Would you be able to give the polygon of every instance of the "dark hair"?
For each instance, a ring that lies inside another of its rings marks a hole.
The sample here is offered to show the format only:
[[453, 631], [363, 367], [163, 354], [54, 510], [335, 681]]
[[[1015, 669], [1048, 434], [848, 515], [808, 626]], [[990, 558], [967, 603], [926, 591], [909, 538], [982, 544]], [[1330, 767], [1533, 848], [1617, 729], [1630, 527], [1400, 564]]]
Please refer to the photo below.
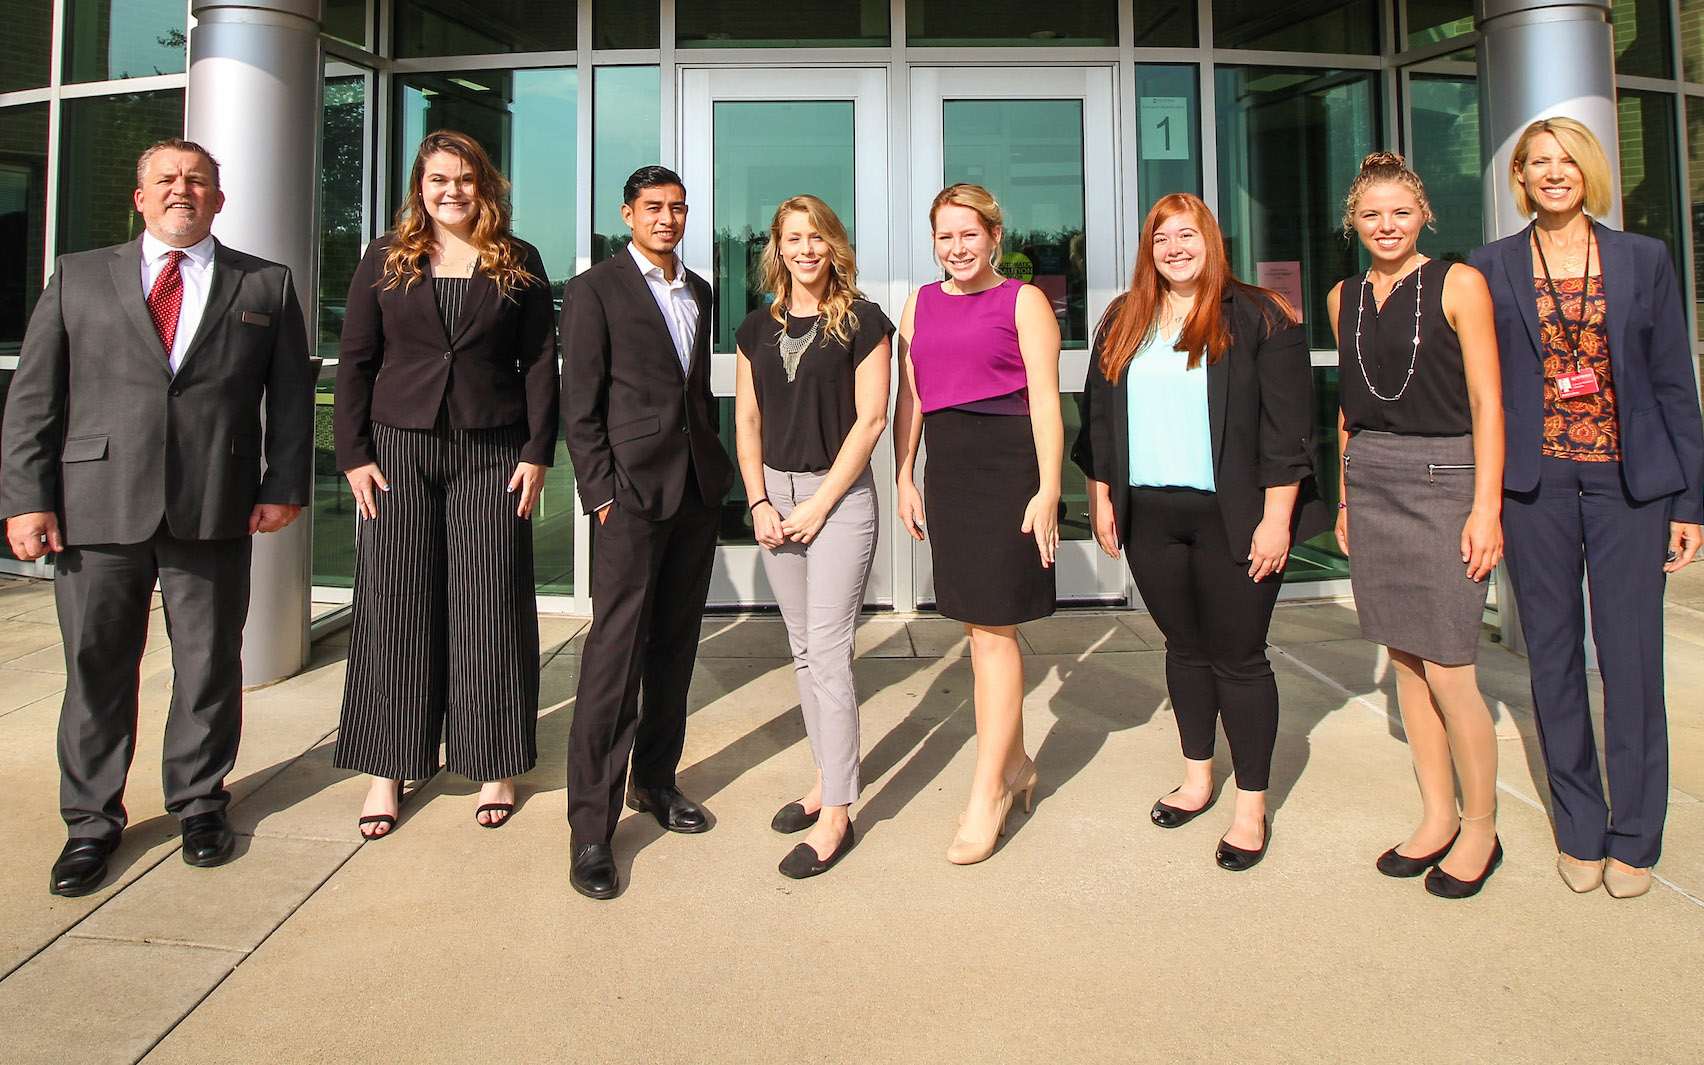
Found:
[[153, 155], [162, 150], [172, 150], [195, 153], [207, 159], [213, 171], [214, 189], [218, 190], [220, 186], [220, 169], [217, 161], [206, 148], [196, 142], [174, 137], [158, 141], [146, 148], [138, 158], [136, 170], [136, 187], [139, 189], [143, 187], [148, 167]]
[[631, 206], [637, 199], [639, 194], [643, 189], [668, 185], [680, 186], [684, 191], [684, 182], [675, 172], [661, 165], [649, 165], [640, 168], [630, 175], [624, 186], [624, 205]]

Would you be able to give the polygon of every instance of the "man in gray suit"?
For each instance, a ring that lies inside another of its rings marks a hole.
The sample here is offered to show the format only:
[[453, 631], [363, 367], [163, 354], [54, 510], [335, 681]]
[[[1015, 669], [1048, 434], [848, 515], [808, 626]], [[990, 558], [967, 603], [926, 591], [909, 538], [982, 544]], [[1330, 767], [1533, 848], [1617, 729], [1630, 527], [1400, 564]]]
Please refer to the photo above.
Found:
[[52, 871], [50, 892], [67, 897], [98, 890], [126, 822], [123, 793], [136, 739], [139, 673], [154, 583], [160, 584], [172, 648], [174, 681], [164, 742], [163, 777], [166, 808], [182, 822], [184, 862], [201, 868], [224, 864], [234, 852], [224, 780], [235, 764], [241, 721], [241, 636], [248, 609], [251, 535], [283, 528], [299, 515], [311, 492], [313, 385], [302, 315], [288, 268], [222, 246], [210, 234], [223, 202], [217, 164], [201, 146], [174, 138], [148, 148], [138, 162], [134, 202], [147, 232], [136, 242], [61, 257], [29, 323], [0, 432], [0, 503], [10, 547], [21, 560], [54, 554], [55, 594], [66, 657], [67, 682], [59, 729], [62, 811], [70, 838]]

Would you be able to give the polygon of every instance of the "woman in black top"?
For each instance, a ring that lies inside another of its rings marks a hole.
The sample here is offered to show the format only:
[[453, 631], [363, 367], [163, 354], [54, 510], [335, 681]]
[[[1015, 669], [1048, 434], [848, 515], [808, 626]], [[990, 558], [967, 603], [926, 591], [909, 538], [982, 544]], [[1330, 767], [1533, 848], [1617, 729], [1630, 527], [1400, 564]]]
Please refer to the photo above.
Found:
[[370, 245], [351, 282], [341, 343], [334, 414], [337, 459], [349, 482], [358, 513], [353, 617], [345, 692], [335, 765], [374, 775], [359, 821], [364, 838], [382, 838], [395, 827], [404, 779], [424, 779], [436, 772], [441, 738], [447, 769], [483, 782], [475, 821], [485, 828], [500, 827], [515, 807], [513, 778], [536, 763], [538, 634], [533, 585], [531, 516], [554, 452], [559, 417], [553, 307], [538, 251], [509, 234], [509, 185], [472, 137], [439, 130], [419, 146], [396, 230]]
[[[1371, 269], [1334, 287], [1327, 299], [1340, 353], [1342, 492], [1336, 537], [1347, 555], [1363, 637], [1388, 648], [1423, 805], [1422, 822], [1406, 841], [1382, 854], [1376, 865], [1386, 876], [1411, 877], [1425, 873], [1428, 892], [1459, 899], [1476, 893], [1503, 858], [1494, 823], [1497, 751], [1491, 716], [1477, 684], [1474, 666], [1488, 577], [1501, 555], [1502, 407], [1491, 301], [1482, 275], [1464, 264], [1430, 260], [1417, 250], [1418, 231], [1433, 218], [1420, 180], [1397, 154], [1368, 155], [1347, 196], [1344, 228], [1357, 232], [1372, 258]], [[1459, 778], [1463, 807], [1455, 806], [1455, 779]]]
[[810, 793], [778, 811], [771, 826], [785, 834], [816, 826], [780, 863], [782, 874], [801, 879], [826, 871], [850, 849], [855, 839], [848, 806], [859, 794], [859, 717], [852, 671], [855, 627], [875, 553], [878, 514], [869, 458], [885, 427], [890, 384], [892, 326], [879, 307], [858, 294], [854, 256], [845, 229], [833, 211], [816, 196], [800, 195], [783, 202], [774, 215], [761, 265], [774, 302], [751, 313], [739, 327], [736, 394], [737, 453], [767, 576], [787, 626], [802, 710], [818, 774]]

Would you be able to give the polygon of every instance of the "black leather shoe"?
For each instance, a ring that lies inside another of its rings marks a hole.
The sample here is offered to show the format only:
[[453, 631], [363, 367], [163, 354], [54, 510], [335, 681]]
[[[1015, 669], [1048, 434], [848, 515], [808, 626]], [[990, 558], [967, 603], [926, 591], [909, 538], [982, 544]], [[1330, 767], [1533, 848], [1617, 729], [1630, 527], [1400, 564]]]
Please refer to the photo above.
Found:
[[1264, 858], [1270, 838], [1268, 818], [1263, 817], [1261, 846], [1256, 850], [1247, 850], [1230, 844], [1221, 839], [1216, 850], [1215, 858], [1219, 867], [1230, 871], [1239, 872], [1248, 870], [1258, 864]]
[[801, 803], [791, 802], [779, 810], [772, 819], [771, 828], [778, 833], [791, 834], [804, 830], [816, 824], [820, 817], [820, 810], [815, 813], [806, 813]]
[[586, 897], [600, 900], [613, 898], [618, 892], [618, 878], [611, 847], [608, 843], [585, 843], [571, 842], [571, 864], [570, 883], [575, 890]]
[[1194, 810], [1188, 810], [1168, 805], [1163, 798], [1155, 802], [1150, 813], [1151, 819], [1155, 825], [1167, 829], [1182, 827], [1211, 807], [1217, 796], [1211, 793], [1204, 806]]
[[182, 820], [182, 855], [185, 863], [194, 867], [207, 868], [219, 866], [229, 861], [234, 853], [235, 837], [224, 810], [217, 810], [187, 817]]
[[1435, 896], [1453, 899], [1467, 898], [1479, 893], [1488, 879], [1503, 861], [1504, 854], [1499, 838], [1494, 840], [1494, 848], [1481, 875], [1473, 880], [1461, 880], [1447, 873], [1439, 867], [1435, 867], [1426, 875], [1425, 886], [1427, 891]]
[[1432, 854], [1417, 858], [1400, 854], [1394, 846], [1385, 852], [1376, 860], [1376, 867], [1381, 874], [1396, 878], [1412, 878], [1422, 875], [1447, 856], [1459, 836], [1459, 831], [1439, 850]]
[[98, 889], [107, 876], [107, 859], [116, 848], [117, 842], [95, 837], [76, 837], [68, 840], [59, 857], [52, 867], [50, 881], [50, 894], [63, 897], [77, 897], [89, 894]]
[[792, 879], [805, 879], [826, 872], [851, 850], [855, 841], [855, 832], [853, 824], [849, 822], [841, 841], [827, 858], [821, 858], [809, 843], [801, 843], [786, 855], [779, 865], [779, 872]]
[[686, 797], [673, 785], [656, 788], [646, 788], [630, 785], [626, 800], [627, 806], [634, 811], [651, 813], [662, 827], [669, 831], [689, 834], [707, 831], [710, 825], [703, 809]]

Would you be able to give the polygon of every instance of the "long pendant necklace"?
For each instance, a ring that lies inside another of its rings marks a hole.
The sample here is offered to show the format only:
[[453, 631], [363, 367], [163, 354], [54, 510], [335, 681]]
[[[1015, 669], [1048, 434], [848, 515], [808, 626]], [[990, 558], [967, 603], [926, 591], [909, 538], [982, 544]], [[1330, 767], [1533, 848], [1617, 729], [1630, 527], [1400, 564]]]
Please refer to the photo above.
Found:
[[1368, 389], [1375, 398], [1385, 402], [1394, 402], [1400, 399], [1413, 380], [1417, 363], [1417, 355], [1420, 337], [1422, 278], [1423, 263], [1412, 271], [1416, 281], [1414, 318], [1415, 323], [1410, 362], [1401, 387], [1393, 397], [1381, 394], [1371, 380], [1363, 360], [1361, 345], [1362, 323], [1368, 288], [1371, 284], [1371, 269], [1363, 277], [1357, 314], [1355, 337], [1355, 351], [1357, 364]]
[[821, 319], [819, 313], [805, 334], [795, 339], [787, 334], [785, 323], [778, 340], [778, 345], [784, 370], [789, 383], [794, 382], [799, 362], [803, 354], [817, 337]]

